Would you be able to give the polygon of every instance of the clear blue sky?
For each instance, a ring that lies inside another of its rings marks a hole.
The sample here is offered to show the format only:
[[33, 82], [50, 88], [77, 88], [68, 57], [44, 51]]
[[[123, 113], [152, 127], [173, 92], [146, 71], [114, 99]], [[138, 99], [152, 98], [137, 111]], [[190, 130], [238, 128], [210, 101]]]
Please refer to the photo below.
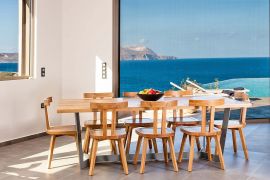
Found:
[[0, 53], [3, 52], [17, 52], [18, 50], [18, 0], [0, 0]]
[[138, 45], [144, 45], [152, 49], [160, 55], [172, 55], [181, 58], [196, 58], [219, 57], [264, 57], [269, 56], [269, 0], [121, 0], [121, 46]]

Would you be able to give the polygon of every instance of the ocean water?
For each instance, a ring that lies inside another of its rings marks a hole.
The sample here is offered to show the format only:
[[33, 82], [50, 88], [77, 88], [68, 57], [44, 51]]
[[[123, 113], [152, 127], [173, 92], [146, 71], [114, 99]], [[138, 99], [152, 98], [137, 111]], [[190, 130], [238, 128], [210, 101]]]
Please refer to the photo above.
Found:
[[220, 88], [232, 88], [241, 86], [250, 89], [250, 95], [253, 97], [270, 97], [270, 58], [223, 58], [201, 59], [191, 59], [171, 60], [131, 61], [126, 61], [124, 60], [120, 61], [120, 93], [127, 91], [138, 91], [145, 88], [153, 88], [164, 91], [173, 88], [169, 83], [172, 81], [178, 84], [184, 79], [189, 78], [202, 84], [207, 88], [210, 83], [214, 82], [215, 78], [219, 79]]
[[0, 63], [0, 72], [18, 72], [18, 63]]

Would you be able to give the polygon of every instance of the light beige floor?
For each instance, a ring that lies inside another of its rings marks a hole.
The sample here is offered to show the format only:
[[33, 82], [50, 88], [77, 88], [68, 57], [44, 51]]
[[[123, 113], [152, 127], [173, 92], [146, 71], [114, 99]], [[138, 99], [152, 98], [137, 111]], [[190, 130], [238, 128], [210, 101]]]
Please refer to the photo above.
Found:
[[[208, 180], [217, 179], [221, 180], [226, 179], [231, 179], [235, 180], [242, 179], [270, 179], [270, 124], [252, 124], [245, 127], [245, 133], [250, 157], [250, 161], [245, 161], [238, 136], [238, 153], [234, 155], [232, 148], [231, 134], [228, 132], [224, 156], [225, 158], [226, 170], [224, 171], [217, 168], [216, 164], [195, 158], [192, 173], [187, 172], [187, 160], [184, 160], [179, 166], [180, 168], [178, 173], [174, 173], [171, 162], [167, 165], [160, 161], [148, 162], [146, 164], [145, 174], [141, 175], [139, 172], [139, 166], [136, 167], [129, 163], [129, 175], [124, 175], [123, 171], [119, 163], [109, 163], [97, 164], [95, 170], [95, 174], [92, 178], [88, 176], [88, 169], [80, 170], [78, 164], [78, 157], [76, 153], [75, 143], [73, 142], [73, 138], [65, 137], [59, 137], [56, 142], [56, 146], [54, 159], [52, 163], [52, 169], [47, 170], [47, 158], [50, 136], [42, 137], [16, 144], [0, 148], [0, 180], [5, 179], [9, 180], [16, 179], [67, 179], [96, 179], [100, 180], [107, 179], [113, 180], [115, 179], [158, 180], [164, 179], [168, 180], [173, 179], [191, 179]], [[109, 153], [109, 148], [108, 143], [100, 143], [99, 149], [99, 153]], [[175, 144], [176, 151], [179, 151], [179, 144], [182, 136], [178, 129]], [[133, 136], [133, 142], [131, 146], [131, 153], [134, 152], [136, 144], [136, 136]], [[161, 151], [161, 144], [158, 140], [159, 150]], [[185, 150], [188, 151], [188, 146]]]

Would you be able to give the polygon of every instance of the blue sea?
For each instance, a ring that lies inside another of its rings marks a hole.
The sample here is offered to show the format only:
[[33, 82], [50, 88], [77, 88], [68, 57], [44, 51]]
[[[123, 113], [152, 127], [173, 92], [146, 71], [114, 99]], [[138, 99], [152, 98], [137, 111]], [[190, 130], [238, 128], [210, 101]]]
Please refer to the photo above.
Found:
[[18, 63], [0, 63], [0, 72], [18, 72]]
[[[170, 89], [173, 87], [168, 83], [173, 82], [179, 85], [183, 79], [190, 78], [191, 80], [195, 80], [200, 83], [206, 88], [211, 86], [216, 78], [219, 80], [219, 87], [223, 89], [229, 88], [240, 87], [238, 86], [244, 87], [250, 90], [250, 96], [255, 97], [270, 97], [270, 58], [214, 58], [210, 59], [190, 59], [168, 60], [131, 61], [120, 60], [120, 93], [127, 91], [139, 91], [146, 88], [154, 88], [162, 91]], [[18, 63], [0, 63], [0, 72], [18, 72]]]
[[219, 81], [220, 88], [225, 89], [225, 88], [244, 87], [250, 90], [250, 96], [255, 97], [270, 97], [270, 58], [227, 58], [195, 59], [164, 60], [132, 61], [120, 60], [120, 93], [127, 91], [138, 91], [145, 88], [153, 88], [164, 91], [173, 88], [169, 83], [172, 82], [179, 84], [183, 79], [190, 78], [191, 80], [195, 80], [206, 88], [208, 88], [210, 84], [214, 82], [217, 77]]

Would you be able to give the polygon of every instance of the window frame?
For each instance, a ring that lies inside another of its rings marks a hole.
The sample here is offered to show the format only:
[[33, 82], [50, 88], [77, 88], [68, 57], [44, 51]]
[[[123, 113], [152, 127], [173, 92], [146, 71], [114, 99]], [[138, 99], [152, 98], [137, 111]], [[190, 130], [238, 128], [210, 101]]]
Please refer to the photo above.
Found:
[[33, 76], [34, 72], [34, 66], [33, 68], [34, 60], [33, 62], [34, 56], [34, 4], [33, 0], [18, 0], [18, 11], [19, 17], [18, 28], [19, 32], [18, 37], [19, 35], [18, 42], [18, 72], [0, 72], [0, 81], [13, 80], [25, 79], [29, 79]]

